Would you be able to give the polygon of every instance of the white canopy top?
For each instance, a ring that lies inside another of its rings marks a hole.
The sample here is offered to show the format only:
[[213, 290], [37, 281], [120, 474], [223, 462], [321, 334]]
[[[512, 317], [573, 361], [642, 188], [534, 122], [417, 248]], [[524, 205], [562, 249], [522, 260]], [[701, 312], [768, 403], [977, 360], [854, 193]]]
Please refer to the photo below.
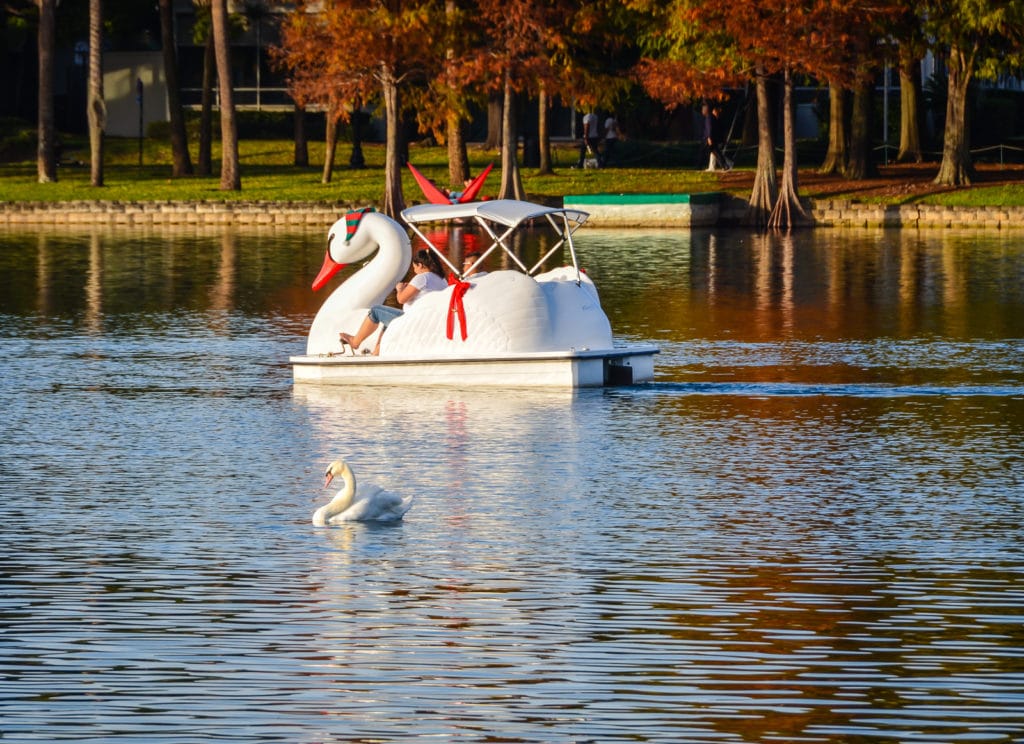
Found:
[[[572, 235], [589, 217], [589, 213], [574, 209], [546, 206], [520, 200], [492, 200], [457, 204], [422, 204], [405, 209], [400, 215], [410, 227], [454, 273], [462, 275], [472, 273], [492, 251], [501, 249], [527, 274], [534, 275], [546, 260], [564, 244], [568, 246], [573, 266], [579, 279], [579, 268]], [[473, 220], [491, 237], [492, 245], [467, 270], [461, 272], [452, 264], [443, 251], [433, 244], [417, 225], [427, 223], [449, 221], [453, 220]], [[561, 237], [532, 268], [527, 268], [505, 240], [522, 224], [542, 217]]]
[[529, 202], [516, 200], [492, 200], [459, 204], [423, 204], [407, 208], [400, 214], [407, 224], [444, 221], [454, 219], [477, 218], [501, 224], [507, 227], [515, 227], [527, 220], [548, 216], [564, 216], [578, 225], [583, 224], [590, 215], [586, 212], [558, 207], [549, 207]]

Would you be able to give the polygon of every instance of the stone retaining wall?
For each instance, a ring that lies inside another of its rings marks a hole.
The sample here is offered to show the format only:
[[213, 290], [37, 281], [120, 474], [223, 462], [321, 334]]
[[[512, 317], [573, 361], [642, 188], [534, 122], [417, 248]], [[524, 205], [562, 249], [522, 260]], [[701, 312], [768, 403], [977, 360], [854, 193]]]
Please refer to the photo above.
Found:
[[85, 225], [123, 225], [127, 226], [170, 225], [219, 226], [225, 225], [252, 226], [318, 226], [327, 228], [353, 207], [342, 203], [332, 204], [320, 202], [261, 202], [257, 201], [205, 202], [148, 202], [80, 201], [52, 203], [0, 203], [0, 225], [62, 224]]
[[847, 202], [821, 201], [811, 205], [814, 221], [831, 225], [936, 228], [976, 228], [993, 229], [1024, 228], [1024, 207], [949, 207], [921, 205], [884, 206], [859, 204], [853, 205]]
[[[53, 203], [0, 203], [0, 225], [84, 225], [91, 224], [137, 226], [151, 225], [319, 227], [326, 228], [355, 206], [341, 203], [233, 201], [226, 202], [148, 202], [81, 201]], [[993, 207], [959, 208], [919, 205], [885, 206], [856, 203], [844, 200], [806, 200], [805, 205], [815, 224], [821, 226], [871, 227], [964, 228], [993, 229], [1024, 228], [1024, 207]], [[745, 200], [726, 196], [720, 205], [718, 225], [736, 225], [741, 223], [745, 209]]]
[[[857, 203], [846, 200], [804, 200], [803, 204], [815, 225], [833, 227], [888, 227], [997, 229], [1024, 228], [1024, 207], [948, 207], [924, 205], [881, 205]], [[723, 202], [719, 217], [719, 224], [737, 225], [742, 222], [746, 207], [745, 200], [728, 196]]]

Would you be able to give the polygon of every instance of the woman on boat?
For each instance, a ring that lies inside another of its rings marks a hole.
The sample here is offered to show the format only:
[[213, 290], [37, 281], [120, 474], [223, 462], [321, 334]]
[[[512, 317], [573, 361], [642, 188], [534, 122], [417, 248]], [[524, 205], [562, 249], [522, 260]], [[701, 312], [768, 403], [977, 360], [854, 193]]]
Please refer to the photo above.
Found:
[[[363, 343], [381, 324], [385, 329], [390, 322], [404, 313], [424, 293], [443, 290], [448, 286], [440, 261], [432, 251], [420, 248], [412, 258], [412, 268], [414, 275], [409, 282], [399, 282], [395, 287], [397, 301], [404, 306], [400, 309], [384, 305], [373, 305], [355, 335], [343, 332], [338, 335], [342, 345], [351, 347], [355, 353]], [[380, 336], [372, 353], [379, 354]]]

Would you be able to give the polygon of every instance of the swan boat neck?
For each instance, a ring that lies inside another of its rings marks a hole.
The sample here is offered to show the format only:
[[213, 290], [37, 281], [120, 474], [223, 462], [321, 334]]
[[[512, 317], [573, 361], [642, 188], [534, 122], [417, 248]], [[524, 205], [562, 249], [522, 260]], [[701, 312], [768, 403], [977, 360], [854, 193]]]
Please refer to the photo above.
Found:
[[[373, 259], [333, 292], [315, 318], [306, 354], [290, 358], [296, 383], [355, 385], [409, 385], [576, 388], [643, 383], [654, 378], [655, 345], [616, 343], [592, 280], [580, 269], [572, 234], [590, 217], [586, 211], [515, 200], [493, 200], [453, 204], [421, 204], [403, 210], [401, 219], [452, 274], [447, 290], [429, 293], [389, 326], [380, 338], [380, 356], [355, 353], [328, 340], [341, 331], [350, 332], [368, 309], [365, 294], [348, 305], [345, 298], [372, 281], [378, 281], [378, 299], [368, 304], [380, 304], [394, 285], [394, 270], [389, 276], [373, 271], [374, 264], [387, 265], [388, 256], [402, 254], [401, 277], [408, 269], [410, 244], [406, 230], [385, 215], [375, 214], [356, 229], [343, 218], [330, 229], [327, 261], [345, 265], [372, 255]], [[557, 237], [532, 267], [526, 265], [509, 238], [526, 226], [547, 226]], [[453, 256], [436, 244], [439, 226], [472, 229], [482, 246], [453, 249]], [[497, 251], [511, 270], [477, 273], [482, 264]], [[562, 247], [572, 263], [553, 270], [541, 270]], [[460, 271], [456, 264], [457, 254], [478, 256]], [[372, 349], [373, 338], [363, 346]]]

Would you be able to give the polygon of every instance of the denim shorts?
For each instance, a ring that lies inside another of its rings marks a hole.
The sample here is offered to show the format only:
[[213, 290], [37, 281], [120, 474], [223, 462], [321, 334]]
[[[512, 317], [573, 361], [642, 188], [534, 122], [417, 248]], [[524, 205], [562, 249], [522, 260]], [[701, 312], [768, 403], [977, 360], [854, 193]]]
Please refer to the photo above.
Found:
[[392, 307], [383, 305], [375, 305], [369, 310], [368, 317], [374, 322], [380, 324], [386, 328], [391, 321], [403, 314], [403, 310]]

